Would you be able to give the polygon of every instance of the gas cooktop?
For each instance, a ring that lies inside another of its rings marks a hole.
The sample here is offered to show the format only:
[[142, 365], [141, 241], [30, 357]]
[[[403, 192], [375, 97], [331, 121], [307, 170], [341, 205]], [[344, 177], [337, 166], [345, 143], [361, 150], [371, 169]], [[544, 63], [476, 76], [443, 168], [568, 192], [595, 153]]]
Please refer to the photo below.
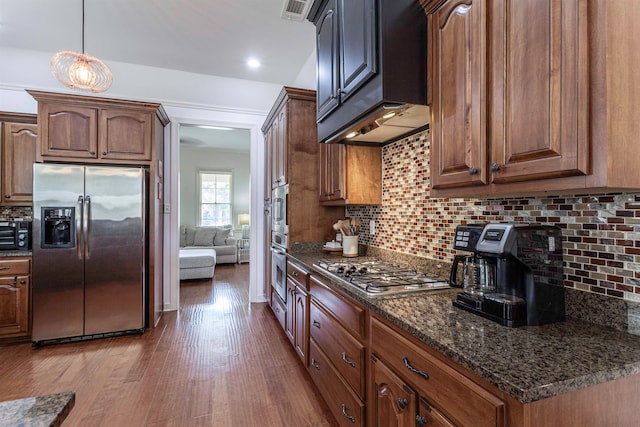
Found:
[[430, 290], [449, 289], [450, 285], [437, 277], [419, 273], [408, 268], [402, 267], [373, 258], [360, 258], [356, 260], [319, 260], [314, 266], [325, 272], [330, 276], [344, 283], [360, 289], [369, 297], [375, 297]]

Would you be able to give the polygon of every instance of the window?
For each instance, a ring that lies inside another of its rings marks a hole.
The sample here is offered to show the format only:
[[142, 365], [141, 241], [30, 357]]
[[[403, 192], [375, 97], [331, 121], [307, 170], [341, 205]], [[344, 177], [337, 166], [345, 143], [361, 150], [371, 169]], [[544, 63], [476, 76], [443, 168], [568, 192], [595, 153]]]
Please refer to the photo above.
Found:
[[232, 224], [232, 202], [231, 198], [232, 188], [232, 174], [229, 172], [211, 172], [199, 171], [199, 189], [200, 213], [199, 224], [202, 226], [220, 226]]

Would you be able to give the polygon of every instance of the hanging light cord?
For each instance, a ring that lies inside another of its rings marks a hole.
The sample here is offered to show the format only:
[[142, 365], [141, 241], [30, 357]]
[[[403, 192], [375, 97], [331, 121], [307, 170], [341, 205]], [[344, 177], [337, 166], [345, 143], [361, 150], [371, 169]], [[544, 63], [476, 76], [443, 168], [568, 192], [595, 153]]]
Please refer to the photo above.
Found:
[[82, 53], [85, 54], [85, 0], [82, 0]]

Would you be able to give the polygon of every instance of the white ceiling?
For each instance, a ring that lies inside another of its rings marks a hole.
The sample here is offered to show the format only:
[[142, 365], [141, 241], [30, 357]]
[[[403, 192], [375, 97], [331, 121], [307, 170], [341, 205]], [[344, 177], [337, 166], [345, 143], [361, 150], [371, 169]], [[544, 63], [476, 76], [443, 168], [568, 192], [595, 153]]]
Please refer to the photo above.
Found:
[[[108, 64], [113, 61], [212, 75], [287, 85], [292, 85], [303, 66], [315, 50], [315, 33], [313, 25], [307, 21], [292, 21], [280, 17], [285, 0], [85, 0], [85, 52], [101, 59]], [[0, 46], [11, 48], [46, 52], [51, 54], [63, 50], [82, 51], [82, 0], [0, 0]], [[179, 139], [188, 147], [209, 147], [249, 151], [249, 131], [224, 131], [182, 126]], [[256, 70], [247, 68], [246, 61], [250, 56], [262, 61], [262, 66]]]
[[[287, 85], [291, 85], [315, 48], [314, 26], [309, 22], [287, 20], [280, 17], [284, 0], [85, 0], [85, 52], [106, 62], [115, 61], [191, 72]], [[82, 0], [0, 0], [0, 46], [11, 48], [48, 52], [52, 55], [59, 50], [82, 50]], [[250, 56], [262, 61], [262, 67], [257, 70], [250, 70], [245, 63]]]

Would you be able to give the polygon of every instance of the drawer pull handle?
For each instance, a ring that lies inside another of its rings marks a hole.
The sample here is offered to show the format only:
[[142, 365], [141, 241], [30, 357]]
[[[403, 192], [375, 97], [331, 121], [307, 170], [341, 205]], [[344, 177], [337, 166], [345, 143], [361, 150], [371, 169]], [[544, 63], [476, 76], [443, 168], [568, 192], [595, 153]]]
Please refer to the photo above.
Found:
[[320, 322], [316, 321], [318, 320], [313, 320], [313, 326], [319, 329], [321, 328]]
[[422, 427], [426, 426], [427, 422], [427, 420], [425, 417], [418, 415], [416, 417], [416, 423], [418, 427]]
[[347, 356], [346, 352], [343, 352], [342, 355], [342, 361], [350, 366], [355, 368], [356, 364], [355, 362], [348, 359]]
[[314, 358], [311, 358], [311, 362], [310, 362], [313, 367], [318, 370], [320, 369], [320, 367]]
[[405, 409], [409, 404], [408, 400], [403, 398], [399, 398], [398, 401], [398, 405], [400, 408], [401, 409]]
[[429, 375], [424, 371], [423, 370], [419, 370], [413, 367], [406, 356], [403, 356], [402, 360], [407, 368], [408, 369], [412, 372], [416, 374], [417, 374], [425, 379], [429, 379]]
[[351, 415], [348, 414], [346, 405], [344, 404], [342, 404], [342, 412], [345, 417], [346, 418], [353, 423], [355, 423], [355, 417]]
[[7, 270], [11, 268], [7, 266], [6, 266], [2, 266], [1, 265], [0, 270]]

